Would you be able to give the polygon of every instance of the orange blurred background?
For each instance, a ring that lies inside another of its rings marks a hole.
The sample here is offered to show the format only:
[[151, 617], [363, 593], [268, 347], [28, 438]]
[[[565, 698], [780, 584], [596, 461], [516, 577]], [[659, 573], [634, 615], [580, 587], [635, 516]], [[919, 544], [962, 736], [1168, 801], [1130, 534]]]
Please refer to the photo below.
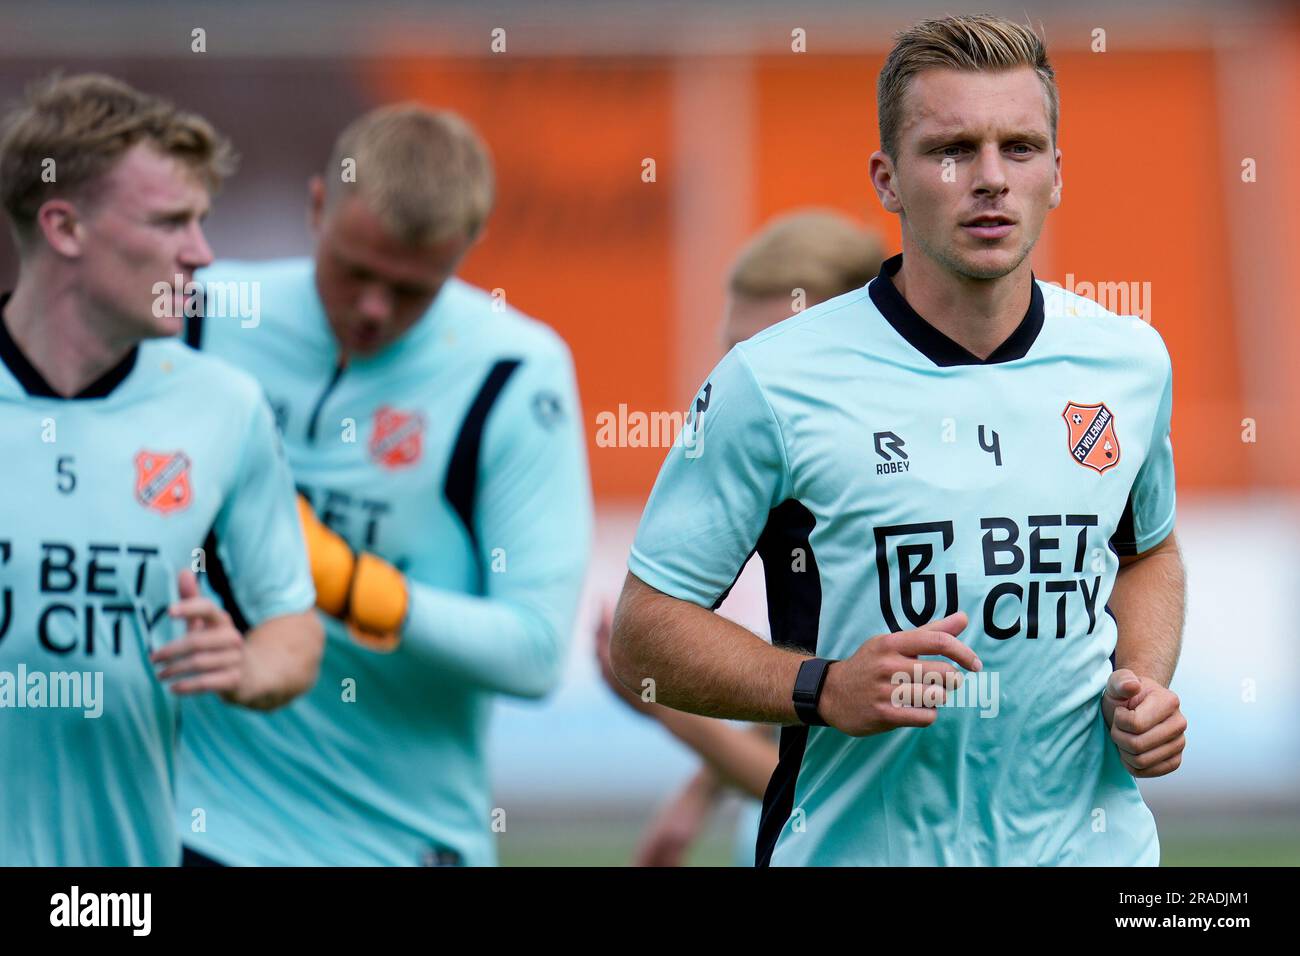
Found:
[[[867, 179], [867, 159], [877, 144], [874, 86], [884, 48], [850, 55], [775, 53], [717, 56], [441, 58], [397, 57], [367, 69], [363, 79], [376, 100], [416, 99], [454, 109], [473, 121], [493, 147], [499, 173], [499, 201], [487, 236], [463, 269], [471, 282], [504, 290], [510, 302], [556, 327], [574, 349], [587, 420], [594, 485], [600, 498], [644, 499], [662, 460], [663, 448], [597, 448], [594, 416], [623, 404], [646, 411], [683, 408], [718, 357], [724, 270], [745, 237], [775, 213], [805, 204], [828, 205], [854, 214], [881, 230], [892, 253], [898, 249], [898, 220], [880, 207]], [[1300, 185], [1289, 169], [1300, 140], [1300, 112], [1277, 105], [1300, 101], [1300, 18], [1236, 38], [1250, 53], [1234, 53], [1213, 30], [1184, 37], [1174, 49], [1160, 36], [1112, 41], [1106, 53], [1062, 46], [1051, 51], [1060, 86], [1064, 197], [1033, 256], [1037, 277], [1054, 281], [1134, 283], [1171, 353], [1175, 371], [1174, 439], [1180, 491], [1238, 491], [1250, 488], [1300, 488], [1300, 452], [1282, 433], [1300, 417], [1300, 226]], [[1255, 159], [1258, 181], [1242, 182], [1242, 161]], [[1247, 419], [1254, 419], [1258, 442], [1242, 441]], [[654, 182], [641, 176], [645, 159], [655, 160]]]

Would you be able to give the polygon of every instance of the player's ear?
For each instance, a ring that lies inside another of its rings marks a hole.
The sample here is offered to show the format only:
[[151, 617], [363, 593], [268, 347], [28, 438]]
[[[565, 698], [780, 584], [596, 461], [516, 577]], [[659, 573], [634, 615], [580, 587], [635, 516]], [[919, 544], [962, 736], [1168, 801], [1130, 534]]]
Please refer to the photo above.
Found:
[[1053, 187], [1049, 204], [1049, 209], [1054, 209], [1058, 207], [1061, 201], [1062, 187], [1061, 165], [1062, 155], [1060, 148], [1055, 150], [1055, 161], [1054, 180]]
[[876, 150], [869, 159], [869, 176], [883, 207], [891, 213], [899, 214], [903, 212], [902, 204], [895, 187], [895, 169], [893, 161], [884, 151]]
[[77, 207], [71, 202], [61, 199], [52, 199], [42, 204], [37, 212], [36, 219], [37, 227], [48, 245], [59, 255], [70, 258], [79, 258], [83, 251], [84, 229]]

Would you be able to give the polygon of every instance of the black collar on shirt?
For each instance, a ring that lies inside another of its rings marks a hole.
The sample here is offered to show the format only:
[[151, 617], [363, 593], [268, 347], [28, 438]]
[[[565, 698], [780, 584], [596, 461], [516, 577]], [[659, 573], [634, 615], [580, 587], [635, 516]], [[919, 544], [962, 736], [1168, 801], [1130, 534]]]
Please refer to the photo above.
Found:
[[919, 315], [897, 290], [891, 278], [901, 269], [903, 258], [900, 253], [882, 263], [878, 278], [870, 283], [869, 290], [872, 301], [897, 333], [938, 366], [996, 364], [1015, 360], [1025, 356], [1041, 331], [1044, 321], [1044, 301], [1042, 293], [1036, 282], [1032, 282], [1031, 301], [1023, 320], [1005, 341], [986, 359], [981, 359], [951, 339]]
[[0, 359], [30, 396], [63, 399], [90, 399], [107, 397], [125, 380], [134, 367], [138, 353], [138, 347], [134, 347], [122, 360], [73, 396], [64, 396], [56, 391], [23, 353], [11, 336], [4, 320], [3, 313], [12, 293], [4, 292], [0, 297]]

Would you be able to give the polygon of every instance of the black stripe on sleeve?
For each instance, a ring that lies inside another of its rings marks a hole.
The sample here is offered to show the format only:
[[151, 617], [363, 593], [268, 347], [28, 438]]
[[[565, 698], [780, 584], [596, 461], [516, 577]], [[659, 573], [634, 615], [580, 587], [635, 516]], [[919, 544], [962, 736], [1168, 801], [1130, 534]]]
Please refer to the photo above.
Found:
[[1136, 534], [1134, 523], [1132, 494], [1130, 494], [1126, 501], [1124, 510], [1109, 543], [1113, 551], [1120, 556], [1132, 556], [1138, 553], [1137, 549]]
[[220, 600], [237, 630], [246, 634], [250, 628], [248, 620], [238, 605], [228, 574], [220, 557], [218, 541], [214, 527], [209, 533], [204, 543], [203, 547], [209, 585]]
[[[764, 565], [769, 621], [773, 644], [816, 655], [822, 599], [820, 576], [810, 540], [816, 517], [800, 502], [789, 499], [772, 511], [756, 548]], [[779, 746], [779, 760], [765, 793], [756, 848], [756, 867], [769, 866], [778, 837], [793, 810], [796, 780], [800, 770], [810, 728], [802, 724], [782, 728]], [[801, 568], [796, 568], [795, 549], [802, 549], [805, 559]]]
[[517, 359], [503, 359], [493, 365], [468, 410], [457, 435], [449, 461], [444, 484], [444, 495], [459, 517], [472, 543], [477, 544], [473, 518], [479, 473], [480, 446], [488, 415], [511, 376], [522, 363]]

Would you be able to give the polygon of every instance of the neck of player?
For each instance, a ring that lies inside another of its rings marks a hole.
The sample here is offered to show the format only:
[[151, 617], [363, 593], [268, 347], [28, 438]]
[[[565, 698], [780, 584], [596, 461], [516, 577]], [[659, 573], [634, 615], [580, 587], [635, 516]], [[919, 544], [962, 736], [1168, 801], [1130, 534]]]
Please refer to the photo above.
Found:
[[902, 267], [893, 277], [894, 286], [916, 313], [949, 338], [982, 360], [986, 359], [1019, 327], [1029, 309], [1032, 293], [1032, 273], [1029, 258], [1025, 258], [1015, 270], [997, 279], [976, 279], [958, 274], [931, 259], [904, 237]]
[[122, 361], [138, 343], [138, 338], [113, 333], [111, 318], [99, 315], [73, 282], [46, 281], [24, 270], [11, 297], [4, 308], [3, 320], [11, 337], [28, 360], [55, 391], [64, 396], [76, 395]]

